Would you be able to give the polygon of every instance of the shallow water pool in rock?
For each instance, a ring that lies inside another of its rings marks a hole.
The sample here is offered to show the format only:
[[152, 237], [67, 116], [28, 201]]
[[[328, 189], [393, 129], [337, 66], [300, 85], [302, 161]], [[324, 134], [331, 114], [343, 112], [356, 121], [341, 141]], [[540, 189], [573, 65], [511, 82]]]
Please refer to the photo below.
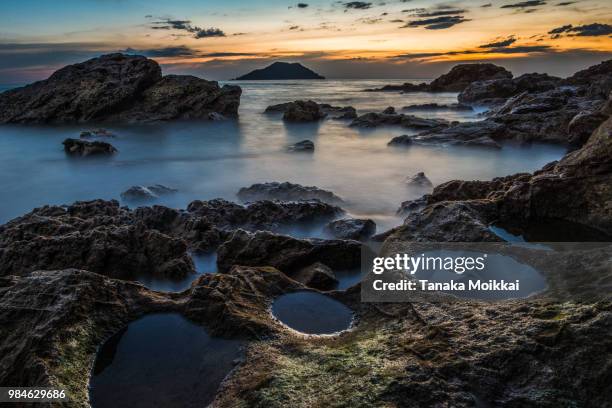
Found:
[[272, 315], [287, 326], [299, 332], [306, 334], [333, 334], [349, 328], [352, 322], [354, 314], [351, 309], [340, 302], [330, 297], [315, 292], [305, 291], [301, 291], [282, 295], [273, 301], [272, 308]]
[[98, 353], [90, 382], [90, 399], [93, 408], [184, 407], [202, 407], [211, 403], [221, 382], [234, 366], [234, 360], [241, 356], [243, 341], [211, 337], [205, 329], [192, 323], [179, 314], [169, 313], [148, 315], [131, 323], [104, 343]]

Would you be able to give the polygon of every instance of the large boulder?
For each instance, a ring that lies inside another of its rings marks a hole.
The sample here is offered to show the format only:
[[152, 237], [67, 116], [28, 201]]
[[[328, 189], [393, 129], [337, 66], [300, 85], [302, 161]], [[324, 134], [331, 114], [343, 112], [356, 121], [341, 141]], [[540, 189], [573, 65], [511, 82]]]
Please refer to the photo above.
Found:
[[332, 192], [313, 186], [304, 186], [297, 184], [286, 182], [268, 182], [254, 184], [249, 187], [244, 187], [239, 190], [237, 194], [238, 198], [244, 202], [249, 202], [263, 200], [277, 200], [284, 201], [311, 200], [315, 199], [330, 204], [340, 204], [344, 201]]
[[312, 101], [303, 101], [299, 100], [288, 104], [283, 115], [283, 120], [290, 122], [310, 122], [317, 121], [324, 118], [326, 115], [317, 103]]
[[336, 220], [329, 223], [325, 226], [324, 230], [333, 237], [341, 239], [360, 240], [364, 240], [369, 238], [376, 233], [376, 223], [370, 219], [358, 219], [348, 218], [346, 219]]
[[219, 87], [217, 83], [189, 76], [162, 76], [160, 66], [154, 61], [142, 56], [126, 55], [117, 53], [105, 55], [65, 67], [55, 72], [47, 79], [0, 94], [0, 123], [49, 123], [124, 122], [143, 122], [179, 119], [207, 119], [211, 113], [217, 112], [225, 115], [236, 116], [241, 90], [236, 86]]
[[497, 79], [512, 78], [512, 73], [508, 71], [504, 68], [490, 63], [479, 63], [477, 64], [460, 64], [455, 66], [447, 73], [437, 78], [429, 84], [429, 90], [436, 92], [460, 92], [473, 82], [478, 81]]

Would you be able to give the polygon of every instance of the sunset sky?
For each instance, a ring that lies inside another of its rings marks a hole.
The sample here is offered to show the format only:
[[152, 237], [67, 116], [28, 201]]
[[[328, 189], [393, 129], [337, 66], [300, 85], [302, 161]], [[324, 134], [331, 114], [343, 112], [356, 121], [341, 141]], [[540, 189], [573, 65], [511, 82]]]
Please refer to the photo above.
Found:
[[275, 61], [298, 61], [330, 78], [428, 78], [441, 74], [458, 61], [491, 61], [502, 64], [517, 73], [537, 71], [563, 75], [612, 57], [612, 2], [608, 0], [541, 0], [467, 1], [382, 0], [367, 2], [354, 1], [308, 0], [293, 2], [270, 0], [235, 1], [183, 0], [166, 1], [150, 0], [78, 0], [48, 1], [21, 0], [0, 2], [0, 83], [21, 83], [44, 78], [57, 68], [104, 53], [121, 51], [146, 55], [157, 60], [166, 73], [189, 73], [210, 79], [229, 79]]

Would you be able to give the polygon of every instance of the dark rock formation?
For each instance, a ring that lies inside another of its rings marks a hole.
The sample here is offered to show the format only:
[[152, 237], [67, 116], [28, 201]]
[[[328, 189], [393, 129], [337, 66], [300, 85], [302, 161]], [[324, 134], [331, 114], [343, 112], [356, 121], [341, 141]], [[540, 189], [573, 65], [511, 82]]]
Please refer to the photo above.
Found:
[[549, 91], [554, 89], [561, 84], [562, 79], [544, 74], [533, 73], [522, 75], [516, 78], [508, 78], [484, 80], [480, 80], [472, 83], [463, 90], [458, 96], [458, 100], [462, 103], [475, 103], [489, 105], [499, 104], [509, 97], [516, 95], [523, 92], [533, 93]]
[[392, 113], [392, 114], [370, 112], [362, 115], [353, 120], [350, 125], [351, 127], [370, 128], [381, 126], [395, 125], [411, 129], [438, 129], [447, 127], [449, 125], [447, 121], [439, 119], [427, 119], [409, 115]]
[[313, 152], [315, 148], [315, 146], [313, 142], [309, 140], [303, 140], [292, 145], [288, 146], [288, 150], [292, 152]]
[[88, 157], [89, 156], [106, 156], [115, 154], [118, 150], [112, 145], [110, 143], [98, 141], [88, 141], [77, 139], [68, 138], [63, 141], [64, 151], [68, 154], [72, 156]]
[[432, 183], [423, 172], [419, 172], [415, 174], [406, 178], [405, 183], [410, 186], [429, 188], [433, 187]]
[[234, 80], [281, 80], [304, 79], [325, 79], [324, 77], [298, 63], [275, 62], [264, 69], [258, 69], [237, 78]]
[[123, 200], [134, 201], [144, 201], [153, 200], [159, 198], [159, 196], [164, 195], [171, 194], [177, 192], [178, 190], [158, 184], [157, 184], [146, 187], [144, 186], [133, 186], [121, 193], [121, 197]]
[[217, 255], [217, 264], [220, 272], [228, 271], [233, 265], [252, 266], [272, 266], [291, 276], [301, 269], [315, 262], [320, 262], [334, 269], [344, 270], [358, 267], [361, 259], [361, 246], [359, 242], [343, 240], [297, 239], [287, 236], [279, 235], [264, 231], [252, 233], [242, 230], [236, 230], [229, 239], [218, 248]]
[[491, 120], [484, 120], [486, 121], [456, 123], [449, 127], [439, 130], [435, 130], [423, 132], [417, 135], [404, 135], [393, 138], [388, 144], [391, 146], [409, 146], [413, 144], [430, 145], [446, 145], [469, 146], [474, 146], [498, 149], [502, 147], [493, 139], [501, 139], [505, 130], [503, 126]]
[[386, 108], [381, 112], [384, 114], [396, 114], [395, 108], [391, 106], [390, 106]]
[[80, 134], [80, 138], [88, 139], [89, 138], [114, 138], [115, 136], [116, 135], [106, 129], [100, 128], [99, 129], [95, 129], [87, 131], [82, 131]]
[[606, 99], [612, 90], [612, 59], [611, 59], [578, 72], [563, 82], [569, 85], [578, 86], [586, 96], [593, 98]]
[[338, 283], [338, 281], [332, 269], [319, 262], [317, 262], [300, 270], [294, 274], [293, 279], [304, 284], [304, 285], [321, 290], [330, 290], [336, 287]]
[[460, 103], [449, 104], [427, 103], [425, 104], [416, 104], [405, 106], [401, 109], [408, 111], [428, 111], [445, 110], [468, 111], [472, 111], [473, 109], [471, 106]]
[[348, 218], [330, 222], [326, 225], [324, 230], [333, 237], [341, 239], [358, 240], [365, 240], [375, 234], [376, 230], [376, 223], [370, 219], [358, 219]]
[[180, 119], [207, 119], [214, 113], [235, 117], [239, 105], [241, 89], [236, 86], [219, 87], [217, 83], [190, 76], [171, 75], [162, 77], [159, 65], [154, 61], [144, 57], [119, 54], [109, 54], [77, 64], [67, 66], [57, 71], [47, 79], [24, 87], [10, 90], [0, 94], [0, 123], [31, 123], [44, 124], [100, 122], [147, 122]]
[[408, 83], [401, 85], [388, 85], [378, 89], [369, 89], [365, 91], [391, 91], [414, 92], [462, 92], [467, 86], [476, 81], [480, 81], [496, 79], [512, 78], [512, 74], [504, 68], [491, 64], [486, 63], [484, 64], [460, 64], [455, 66], [447, 73], [437, 78], [428, 84], [422, 83], [417, 85]]
[[263, 200], [277, 200], [284, 201], [307, 200], [315, 199], [330, 204], [340, 204], [344, 201], [332, 192], [312, 186], [304, 186], [297, 184], [286, 182], [281, 183], [277, 182], [262, 183], [254, 184], [249, 187], [244, 187], [239, 190], [237, 194], [238, 198], [243, 202], [247, 202]]
[[317, 121], [326, 117], [331, 114], [335, 115], [333, 119], [343, 120], [344, 119], [353, 119], [357, 116], [355, 108], [349, 106], [343, 107], [337, 106], [333, 106], [329, 104], [319, 104], [313, 101], [296, 100], [296, 101], [283, 103], [269, 106], [265, 109], [264, 113], [283, 113], [283, 119], [288, 121], [301, 122]]
[[357, 117], [357, 113], [355, 108], [351, 106], [340, 107], [338, 106], [334, 106], [327, 104], [319, 104], [320, 108], [327, 114], [332, 114], [337, 115], [332, 117], [332, 119], [341, 120], [346, 120], [353, 119]]

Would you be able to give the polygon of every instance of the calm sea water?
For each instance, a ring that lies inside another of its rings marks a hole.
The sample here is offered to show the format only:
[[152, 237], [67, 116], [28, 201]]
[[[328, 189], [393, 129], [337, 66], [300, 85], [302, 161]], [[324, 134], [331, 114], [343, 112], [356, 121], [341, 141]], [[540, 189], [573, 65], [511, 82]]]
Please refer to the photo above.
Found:
[[[200, 123], [186, 122], [140, 126], [104, 126], [118, 136], [111, 141], [120, 151], [109, 159], [70, 159], [63, 153], [61, 142], [68, 137], [78, 137], [80, 132], [94, 127], [84, 126], [40, 127], [32, 126], [0, 126], [0, 222], [5, 222], [43, 204], [62, 204], [97, 198], [118, 199], [121, 192], [133, 185], [162, 184], [179, 189], [179, 193], [161, 198], [157, 203], [183, 209], [193, 199], [205, 200], [220, 197], [233, 200], [239, 188], [259, 182], [288, 181], [332, 190], [347, 201], [346, 209], [353, 215], [374, 218], [380, 231], [401, 223], [394, 213], [402, 201], [419, 197], [424, 191], [408, 188], [403, 181], [405, 177], [423, 170], [435, 185], [453, 179], [487, 179], [522, 171], [531, 171], [562, 156], [564, 148], [546, 145], [524, 147], [509, 145], [498, 151], [464, 147], [412, 147], [408, 149], [396, 149], [386, 146], [391, 137], [412, 133], [404, 129], [391, 127], [368, 130], [349, 128], [346, 121], [327, 120], [309, 124], [285, 124], [279, 115], [262, 114], [267, 105], [299, 99], [308, 99], [335, 105], [353, 105], [360, 112], [379, 111], [388, 106], [399, 108], [406, 105], [435, 102], [444, 104], [456, 102], [456, 93], [433, 94], [367, 93], [361, 90], [395, 82], [387, 80], [327, 80], [323, 81], [271, 81], [237, 82], [243, 89], [239, 120], [233, 121]], [[463, 121], [479, 119], [477, 112], [447, 112], [415, 112], [420, 116]], [[310, 138], [317, 146], [313, 155], [285, 152], [286, 145]]]

